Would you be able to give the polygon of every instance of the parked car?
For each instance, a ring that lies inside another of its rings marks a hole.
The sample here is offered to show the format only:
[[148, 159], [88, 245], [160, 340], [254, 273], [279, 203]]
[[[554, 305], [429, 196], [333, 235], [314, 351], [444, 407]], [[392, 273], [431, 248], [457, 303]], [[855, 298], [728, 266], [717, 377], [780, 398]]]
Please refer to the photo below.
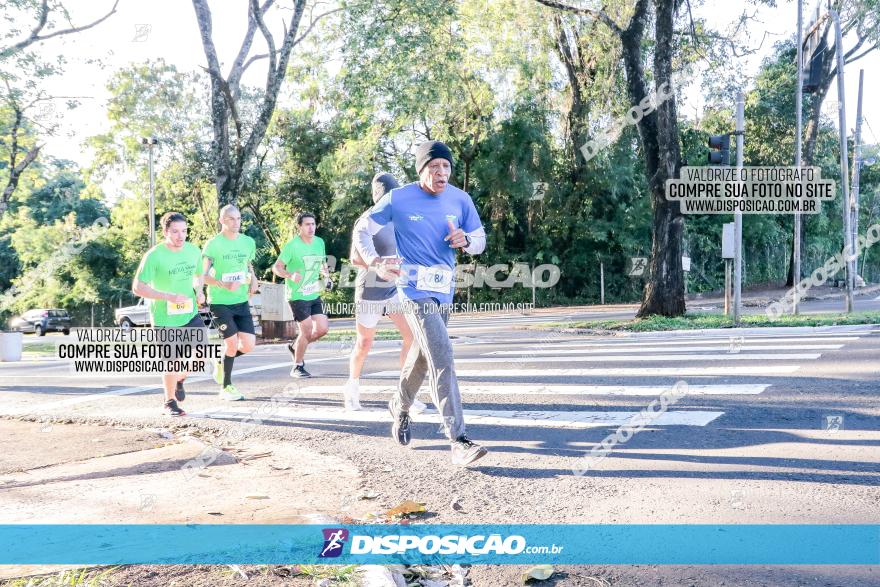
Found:
[[[120, 327], [126, 329], [136, 326], [150, 326], [150, 319], [149, 308], [142, 297], [137, 304], [130, 306], [117, 309], [114, 311], [115, 323]], [[212, 327], [212, 316], [208, 307], [199, 308], [200, 315], [208, 327]]]
[[14, 331], [26, 333], [33, 333], [39, 336], [43, 336], [48, 332], [61, 332], [66, 335], [70, 333], [71, 320], [67, 311], [62, 309], [33, 309], [24, 313], [19, 317], [12, 319], [10, 323], [10, 328]]

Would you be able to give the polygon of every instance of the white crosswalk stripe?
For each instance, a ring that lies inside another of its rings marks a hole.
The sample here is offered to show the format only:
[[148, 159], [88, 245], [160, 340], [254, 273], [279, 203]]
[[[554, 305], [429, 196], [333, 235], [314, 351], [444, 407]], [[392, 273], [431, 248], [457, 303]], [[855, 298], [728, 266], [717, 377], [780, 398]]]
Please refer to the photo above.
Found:
[[[648, 377], [657, 376], [680, 377], [712, 376], [763, 375], [782, 375], [794, 373], [799, 369], [799, 365], [761, 366], [744, 365], [732, 367], [670, 367], [636, 368], [535, 369], [482, 369], [478, 370], [456, 369], [456, 374], [460, 377], [470, 378], [477, 377], [506, 377], [510, 378], [527, 377], [531, 379], [543, 377], [573, 376], [584, 377], [609, 376], [632, 377]], [[386, 378], [399, 376], [399, 371], [382, 371], [365, 375], [369, 377]]]
[[[533, 348], [524, 348], [520, 350], [496, 351], [486, 353], [482, 356], [494, 356], [575, 355], [587, 353], [591, 354], [610, 353], [624, 351], [629, 353], [672, 352], [725, 352], [733, 354], [748, 351], [771, 351], [780, 350], [780, 346], [772, 345], [744, 345], [740, 347], [733, 345], [731, 349], [711, 345], [701, 346], [657, 346], [620, 348], [620, 345], [572, 348], [555, 346], [551, 349], [543, 348], [537, 350]], [[789, 345], [784, 348], [788, 351], [825, 350], [837, 350], [843, 347], [843, 344], [817, 345]]]
[[[488, 395], [501, 395], [510, 397], [520, 395], [580, 395], [603, 396], [658, 396], [665, 391], [669, 391], [669, 386], [645, 385], [594, 385], [572, 384], [506, 384], [502, 385], [468, 383], [461, 385], [460, 390], [463, 396]], [[688, 395], [757, 395], [766, 390], [771, 384], [716, 384], [712, 385], [688, 385]], [[363, 384], [359, 387], [361, 395], [389, 395], [395, 392], [397, 385], [379, 384], [369, 385]], [[337, 395], [343, 393], [343, 386], [312, 386], [300, 389], [299, 393], [305, 395]]]
[[457, 359], [455, 364], [498, 363], [510, 362], [517, 363], [596, 362], [604, 363], [609, 362], [664, 362], [747, 361], [807, 360], [814, 360], [820, 357], [822, 353], [789, 353], [772, 355], [766, 354], [736, 353], [726, 354], [699, 354], [637, 355], [602, 355], [580, 356], [542, 356], [522, 355], [518, 357], [476, 358]]
[[[502, 410], [464, 410], [464, 416], [469, 425], [478, 425], [527, 427], [532, 426], [570, 428], [585, 428], [619, 426], [627, 423], [638, 415], [639, 411], [552, 411], [532, 410], [524, 411]], [[354, 422], [377, 423], [391, 422], [390, 413], [384, 409], [347, 412], [340, 408], [300, 408], [278, 407], [270, 413], [259, 416], [262, 421], [287, 421]], [[649, 426], [705, 426], [722, 415], [720, 411], [668, 411], [658, 415]], [[241, 419], [254, 419], [253, 410], [229, 408], [214, 411], [188, 412], [189, 417]], [[438, 412], [431, 410], [414, 416], [413, 421], [440, 424], [441, 420]]]
[[[769, 343], [800, 343], [804, 340], [800, 338], [767, 338], [756, 340], [751, 337], [729, 337], [721, 338], [715, 337], [694, 339], [681, 337], [673, 340], [650, 340], [634, 342], [626, 341], [607, 341], [583, 340], [573, 341], [569, 339], [545, 339], [506, 341], [505, 346], [548, 349], [574, 349], [611, 348], [665, 347], [674, 346], [686, 346], [690, 344], [698, 346], [718, 346], [720, 351], [726, 346], [736, 346], [740, 344], [745, 348], [758, 342], [765, 345]], [[814, 340], [824, 343], [841, 343], [858, 341], [860, 337], [852, 336], [850, 337], [828, 337]], [[783, 350], [792, 346], [779, 347], [774, 345], [773, 348]]]

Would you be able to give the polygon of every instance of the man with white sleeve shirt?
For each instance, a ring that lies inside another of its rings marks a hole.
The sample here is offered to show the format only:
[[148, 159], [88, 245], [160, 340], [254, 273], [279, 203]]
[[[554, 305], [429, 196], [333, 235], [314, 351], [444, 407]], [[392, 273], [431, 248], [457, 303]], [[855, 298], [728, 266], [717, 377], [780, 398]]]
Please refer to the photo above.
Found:
[[[400, 444], [407, 445], [411, 440], [409, 410], [426, 375], [429, 381], [431, 396], [442, 417], [444, 431], [451, 444], [453, 464], [465, 466], [484, 456], [487, 450], [466, 437], [460, 393], [455, 372], [453, 351], [446, 327], [453, 297], [456, 248], [476, 256], [485, 250], [486, 235], [473, 201], [467, 193], [449, 184], [453, 161], [452, 154], [446, 145], [438, 141], [426, 141], [416, 148], [416, 167], [420, 181], [392, 190], [356, 223], [354, 240], [362, 259], [382, 277], [388, 279], [398, 276], [398, 294], [404, 306], [403, 312], [416, 340], [402, 369], [398, 390], [389, 403], [393, 420], [392, 435]], [[380, 257], [371, 238], [389, 222], [393, 222], [399, 258]]]

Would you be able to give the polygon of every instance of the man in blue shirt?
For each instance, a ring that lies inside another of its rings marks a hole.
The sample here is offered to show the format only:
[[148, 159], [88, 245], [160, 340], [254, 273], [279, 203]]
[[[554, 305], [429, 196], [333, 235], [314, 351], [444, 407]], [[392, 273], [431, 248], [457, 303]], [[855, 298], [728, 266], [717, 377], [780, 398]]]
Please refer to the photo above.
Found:
[[[456, 248], [476, 256], [485, 250], [486, 235], [472, 199], [467, 193], [449, 184], [453, 160], [449, 147], [438, 141], [427, 141], [416, 148], [416, 167], [420, 180], [390, 191], [355, 226], [355, 244], [363, 260], [383, 278], [397, 277], [399, 298], [404, 305], [403, 312], [416, 340], [402, 369], [398, 391], [388, 404], [393, 418], [392, 435], [403, 446], [410, 442], [409, 410], [427, 374], [431, 395], [443, 418], [443, 428], [451, 444], [453, 464], [467, 465], [486, 455], [486, 449], [470, 441], [466, 435], [460, 395], [454, 365], [453, 351], [446, 327], [454, 291]], [[398, 257], [378, 256], [371, 238], [389, 222], [393, 221]]]

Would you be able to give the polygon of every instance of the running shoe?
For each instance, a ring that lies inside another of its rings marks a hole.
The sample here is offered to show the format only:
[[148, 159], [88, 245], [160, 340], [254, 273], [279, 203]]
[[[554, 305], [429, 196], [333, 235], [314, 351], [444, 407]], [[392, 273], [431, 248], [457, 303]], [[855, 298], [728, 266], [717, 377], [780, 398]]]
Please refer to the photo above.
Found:
[[220, 398], [229, 401], [236, 401], [243, 400], [244, 396], [234, 387], [235, 386], [231, 384], [224, 387], [219, 393]]
[[177, 402], [174, 398], [166, 401], [164, 405], [166, 413], [171, 416], [182, 416], [186, 415], [186, 412], [178, 406]]
[[181, 402], [185, 400], [186, 396], [186, 393], [184, 388], [183, 381], [178, 381], [176, 385], [175, 396], [176, 400]]
[[392, 416], [392, 437], [401, 445], [408, 445], [411, 439], [410, 428], [410, 418], [408, 412], [398, 412], [393, 409], [389, 402], [389, 410]]
[[221, 358], [214, 362], [213, 376], [216, 383], [222, 386], [224, 379], [224, 368], [223, 359]]
[[423, 412], [427, 409], [427, 405], [417, 399], [414, 399], [410, 408], [410, 412], [415, 414], [419, 414]]
[[464, 434], [451, 443], [452, 461], [453, 465], [466, 466], [481, 458], [487, 454], [487, 450], [483, 447], [471, 441]]
[[294, 360], [296, 359], [295, 354], [295, 349], [294, 344], [290, 343], [287, 344], [287, 349], [289, 353], [290, 353]]
[[359, 400], [359, 381], [355, 379], [349, 379], [343, 389], [345, 411], [357, 411], [362, 410]]
[[290, 376], [296, 378], [308, 378], [312, 375], [307, 371], [305, 370], [304, 365], [296, 365], [292, 368], [290, 372]]

